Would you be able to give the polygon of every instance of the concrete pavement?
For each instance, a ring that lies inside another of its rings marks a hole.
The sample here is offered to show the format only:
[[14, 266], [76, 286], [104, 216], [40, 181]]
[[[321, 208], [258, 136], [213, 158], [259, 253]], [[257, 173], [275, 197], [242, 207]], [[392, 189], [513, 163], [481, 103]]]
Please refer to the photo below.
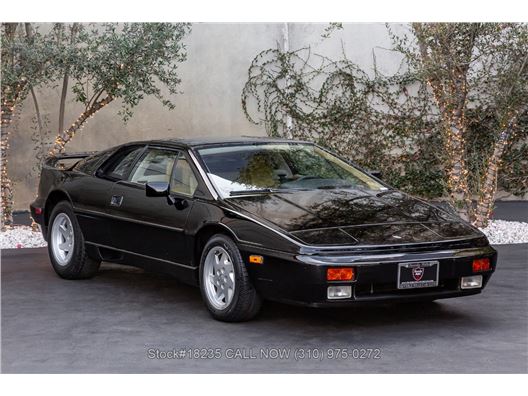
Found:
[[[214, 321], [203, 306], [199, 291], [170, 278], [119, 265], [103, 264], [100, 272], [94, 279], [83, 281], [67, 281], [55, 276], [45, 249], [2, 250], [2, 373], [114, 373], [121, 372], [144, 373], [262, 373], [322, 372], [331, 373], [383, 373], [440, 372], [449, 373], [528, 372], [528, 245], [499, 245], [499, 267], [487, 288], [481, 295], [441, 301], [422, 306], [390, 305], [333, 310], [319, 310], [266, 303], [258, 319], [246, 323], [230, 324]], [[178, 354], [191, 348], [191, 354], [175, 359], [170, 357], [173, 350]], [[347, 348], [349, 356], [337, 350]], [[283, 358], [272, 359], [280, 351]], [[368, 348], [375, 349], [367, 359]]]

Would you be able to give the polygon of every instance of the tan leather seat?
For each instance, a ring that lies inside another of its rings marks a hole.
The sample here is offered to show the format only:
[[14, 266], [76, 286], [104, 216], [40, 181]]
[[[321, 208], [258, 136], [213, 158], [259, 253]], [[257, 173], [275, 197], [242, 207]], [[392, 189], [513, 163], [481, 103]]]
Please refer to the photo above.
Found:
[[197, 181], [189, 164], [186, 159], [180, 158], [177, 162], [174, 171], [171, 183], [171, 192], [184, 194], [187, 195], [193, 195], [197, 187]]

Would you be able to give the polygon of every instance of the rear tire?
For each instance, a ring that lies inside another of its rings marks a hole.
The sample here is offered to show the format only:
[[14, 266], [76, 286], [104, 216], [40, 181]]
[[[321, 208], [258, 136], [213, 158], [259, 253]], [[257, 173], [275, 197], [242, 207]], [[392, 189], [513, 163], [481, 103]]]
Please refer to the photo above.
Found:
[[48, 243], [48, 251], [52, 265], [56, 273], [61, 277], [67, 279], [85, 279], [93, 277], [97, 272], [100, 266], [100, 261], [89, 257], [87, 254], [82, 233], [71, 206], [67, 201], [60, 201], [53, 209], [50, 218], [47, 237]]
[[203, 250], [200, 263], [200, 289], [206, 306], [213, 317], [218, 320], [228, 322], [238, 322], [250, 320], [258, 314], [262, 301], [251, 283], [239, 250], [232, 239], [222, 234], [216, 234], [210, 238]]

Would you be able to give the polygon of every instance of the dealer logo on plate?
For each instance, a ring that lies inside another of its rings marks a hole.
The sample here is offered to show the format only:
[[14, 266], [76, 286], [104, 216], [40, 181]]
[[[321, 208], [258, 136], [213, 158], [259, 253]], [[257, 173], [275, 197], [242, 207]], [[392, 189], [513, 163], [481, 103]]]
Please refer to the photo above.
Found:
[[424, 268], [422, 267], [416, 267], [412, 269], [412, 275], [415, 281], [420, 281], [422, 278], [424, 274]]

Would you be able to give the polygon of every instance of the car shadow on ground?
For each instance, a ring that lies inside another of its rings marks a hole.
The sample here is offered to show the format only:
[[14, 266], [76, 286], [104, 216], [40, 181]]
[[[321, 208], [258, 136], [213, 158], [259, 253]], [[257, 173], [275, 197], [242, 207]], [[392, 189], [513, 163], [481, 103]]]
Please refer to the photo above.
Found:
[[[254, 325], [261, 324], [269, 325], [284, 322], [298, 326], [330, 326], [335, 325], [344, 330], [349, 326], [354, 327], [359, 325], [363, 328], [373, 327], [382, 327], [401, 323], [407, 325], [427, 322], [428, 325], [456, 322], [460, 325], [471, 327], [477, 325], [486, 327], [485, 321], [465, 310], [460, 310], [443, 300], [433, 302], [397, 303], [379, 303], [359, 304], [353, 307], [341, 308], [315, 308], [284, 304], [266, 300], [259, 315], [250, 322]], [[122, 265], [103, 263], [100, 272], [94, 280], [100, 285], [107, 285], [113, 289], [113, 293], [124, 293], [134, 299], [140, 299], [147, 303], [145, 309], [156, 303], [157, 308], [165, 310], [167, 316], [173, 316], [175, 322], [179, 321], [182, 311], [173, 307], [186, 303], [186, 314], [200, 315], [207, 314], [198, 288], [184, 284], [170, 276], [148, 272], [138, 268]]]
[[[526, 245], [499, 246], [503, 262], [488, 288], [480, 295], [443, 300], [430, 304], [390, 304], [354, 306], [346, 309], [315, 309], [266, 301], [260, 314], [254, 320], [243, 323], [225, 323], [213, 320], [205, 307], [198, 288], [186, 285], [172, 277], [143, 271], [134, 267], [103, 263], [99, 272], [93, 279], [76, 281], [63, 280], [53, 271], [45, 248], [37, 249], [2, 250], [2, 371], [9, 372], [272, 372], [278, 373], [293, 372], [526, 372]], [[210, 360], [153, 360], [145, 358], [148, 347], [166, 350], [181, 348], [250, 348], [256, 351], [262, 348], [312, 349], [331, 348], [379, 348], [382, 352], [382, 359], [353, 360], [235, 360], [226, 358]]]

